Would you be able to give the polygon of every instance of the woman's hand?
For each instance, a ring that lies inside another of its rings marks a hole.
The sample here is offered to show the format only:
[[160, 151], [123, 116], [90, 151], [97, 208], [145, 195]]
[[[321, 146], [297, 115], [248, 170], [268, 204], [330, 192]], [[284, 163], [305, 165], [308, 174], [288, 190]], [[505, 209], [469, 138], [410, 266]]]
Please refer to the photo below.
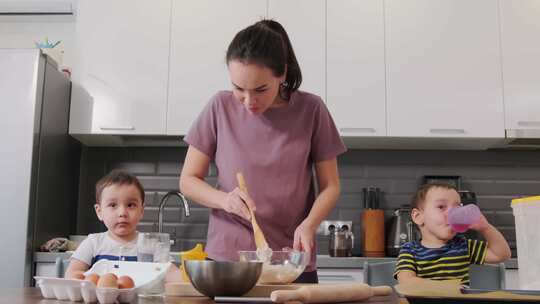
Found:
[[226, 194], [226, 197], [222, 205], [222, 209], [229, 213], [235, 214], [249, 221], [251, 220], [251, 216], [249, 211], [248, 206], [255, 212], [255, 205], [252, 199], [247, 194], [242, 191], [237, 187], [232, 191]]
[[313, 251], [314, 247], [314, 241], [316, 229], [317, 227], [308, 222], [304, 221], [297, 227], [294, 233], [294, 237], [293, 248], [295, 250], [304, 251], [309, 254]]

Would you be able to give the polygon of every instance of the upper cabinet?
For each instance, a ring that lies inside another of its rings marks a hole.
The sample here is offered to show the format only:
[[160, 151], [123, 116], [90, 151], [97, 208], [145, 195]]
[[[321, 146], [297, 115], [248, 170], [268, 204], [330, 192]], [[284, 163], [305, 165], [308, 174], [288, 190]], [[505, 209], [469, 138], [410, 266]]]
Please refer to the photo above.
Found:
[[386, 31], [387, 115], [389, 136], [416, 137], [504, 137], [504, 116], [503, 112], [498, 13], [498, 1], [486, 0], [471, 1], [467, 0], [385, 0]]
[[91, 0], [79, 2], [77, 19], [78, 59], [73, 71], [73, 87], [70, 126], [70, 134], [143, 134], [148, 135], [165, 134], [168, 72], [169, 66], [169, 39], [171, 0], [146, 1], [142, 0]]
[[265, 17], [267, 6], [266, 0], [199, 0], [195, 1], [173, 1], [172, 13], [170, 66], [169, 89], [168, 93], [169, 97], [167, 117], [167, 135], [185, 135], [203, 108], [208, 102], [211, 96], [220, 90], [230, 90], [232, 86], [229, 79], [227, 67], [225, 59], [227, 48], [237, 32], [251, 24]]
[[77, 13], [77, 57], [73, 72], [73, 84], [70, 127], [70, 134], [166, 135], [185, 135], [205, 105], [217, 91], [231, 89], [225, 56], [228, 45], [238, 31], [266, 17], [279, 21], [288, 33], [303, 74], [302, 90], [316, 94], [324, 99], [342, 136], [354, 137], [481, 138], [492, 140], [505, 138], [505, 129], [540, 129], [540, 37], [540, 6], [537, 0], [406, 0], [215, 0], [183, 1], [161, 0], [88, 0], [79, 2]]
[[303, 80], [300, 89], [320, 96], [321, 98], [326, 99], [326, 67], [325, 63], [326, 55], [325, 26], [326, 4], [326, 0], [297, 0], [293, 1], [285, 0], [268, 0], [268, 17], [281, 23], [287, 32], [290, 39], [302, 72]]
[[502, 60], [504, 84], [504, 96], [506, 129], [540, 129], [540, 2], [533, 0], [523, 0], [519, 1], [509, 0], [501, 0], [501, 30]]
[[327, 17], [327, 103], [341, 135], [346, 136], [386, 136], [385, 71], [384, 54], [384, 29], [383, 0], [366, 0], [362, 1], [350, 0], [336, 0], [328, 2]]

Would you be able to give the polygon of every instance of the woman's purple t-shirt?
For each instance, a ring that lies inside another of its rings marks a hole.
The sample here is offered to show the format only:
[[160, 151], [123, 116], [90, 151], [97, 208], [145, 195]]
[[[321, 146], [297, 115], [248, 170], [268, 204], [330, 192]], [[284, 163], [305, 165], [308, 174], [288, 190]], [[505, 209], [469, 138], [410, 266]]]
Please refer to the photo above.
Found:
[[[307, 216], [315, 199], [313, 183], [312, 165], [317, 162], [332, 159], [346, 150], [333, 121], [321, 98], [315, 95], [299, 91], [294, 92], [286, 106], [275, 108], [270, 108], [261, 114], [252, 114], [234, 96], [231, 91], [221, 91], [212, 97], [209, 103], [201, 113], [183, 140], [206, 155], [216, 163], [218, 182], [217, 188], [228, 193], [237, 187], [236, 172], [243, 172], [249, 192], [257, 208], [255, 213], [257, 221], [263, 232], [270, 247], [275, 250], [293, 246], [294, 231]], [[213, 209], [210, 215], [206, 250], [211, 258], [218, 260], [238, 260], [237, 250], [256, 250], [250, 222], [219, 209]], [[305, 270], [309, 271], [315, 270], [316, 247], [314, 248], [310, 264]]]

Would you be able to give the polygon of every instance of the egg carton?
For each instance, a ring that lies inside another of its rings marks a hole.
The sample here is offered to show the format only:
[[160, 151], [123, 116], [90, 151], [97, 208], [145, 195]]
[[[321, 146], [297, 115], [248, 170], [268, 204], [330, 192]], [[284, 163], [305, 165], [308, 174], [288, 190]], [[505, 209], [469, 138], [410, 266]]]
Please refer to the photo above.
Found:
[[47, 299], [68, 300], [74, 302], [78, 302], [93, 303], [98, 302], [104, 304], [114, 303], [118, 300], [121, 303], [132, 303], [136, 298], [138, 293], [136, 287], [128, 289], [106, 288], [97, 288], [92, 282], [74, 279], [43, 277], [35, 276], [37, 285], [40, 289], [43, 297]]
[[97, 301], [103, 304], [115, 303], [117, 299], [119, 303], [130, 303], [134, 301], [139, 293], [148, 293], [160, 288], [164, 280], [171, 263], [156, 263], [116, 261], [100, 260], [89, 270], [83, 274], [95, 273], [101, 276], [106, 273], [114, 273], [119, 277], [125, 275], [131, 276], [135, 284], [135, 288], [124, 289], [96, 287], [93, 282], [75, 279], [70, 279], [34, 276], [43, 297], [48, 299], [67, 300], [78, 302], [93, 303]]

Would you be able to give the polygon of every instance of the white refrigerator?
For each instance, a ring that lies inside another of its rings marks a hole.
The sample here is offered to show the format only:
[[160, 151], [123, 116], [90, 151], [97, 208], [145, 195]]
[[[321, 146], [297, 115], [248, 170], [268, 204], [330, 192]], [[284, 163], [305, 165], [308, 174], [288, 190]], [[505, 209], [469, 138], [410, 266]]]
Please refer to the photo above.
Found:
[[37, 49], [0, 49], [0, 147], [0, 286], [4, 288], [30, 286], [33, 284], [33, 254], [43, 242], [54, 237], [66, 236], [75, 232], [80, 153], [81, 147], [68, 133], [71, 84], [68, 78], [56, 68], [55, 63]]

